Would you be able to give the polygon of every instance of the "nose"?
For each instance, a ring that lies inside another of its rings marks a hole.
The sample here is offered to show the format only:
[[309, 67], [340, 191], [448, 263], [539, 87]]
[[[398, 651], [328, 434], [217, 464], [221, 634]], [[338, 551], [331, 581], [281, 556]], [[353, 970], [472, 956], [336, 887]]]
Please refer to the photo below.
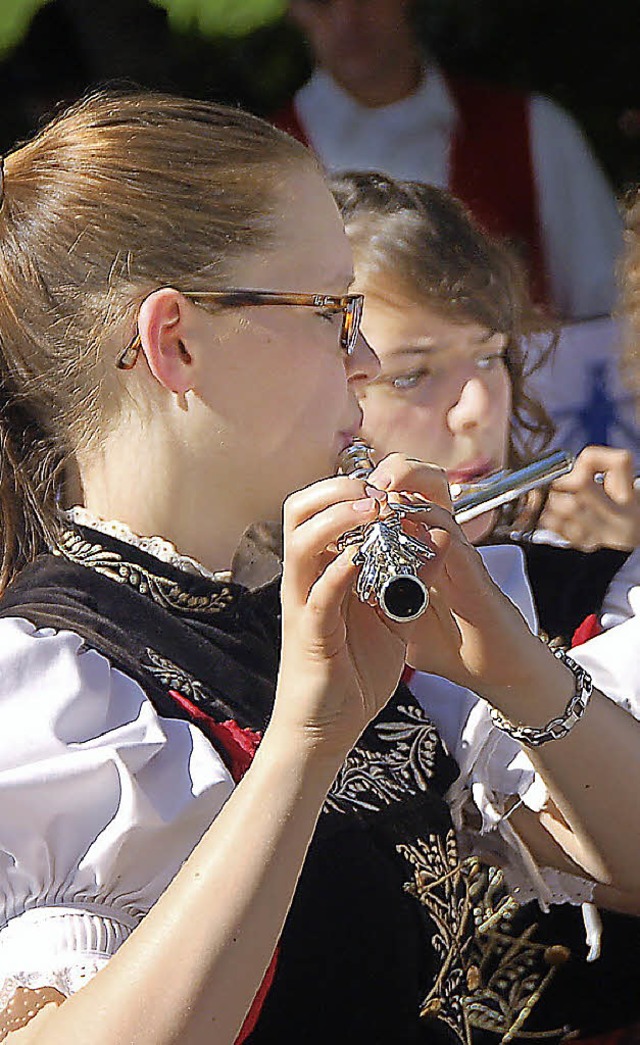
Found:
[[377, 356], [363, 335], [359, 331], [354, 349], [351, 355], [345, 357], [346, 372], [349, 383], [365, 384], [377, 377], [380, 371], [380, 363]]
[[482, 378], [476, 374], [472, 376], [467, 376], [457, 388], [447, 412], [447, 420], [449, 428], [453, 432], [468, 430], [479, 426], [489, 417], [491, 410], [491, 402], [487, 387]]

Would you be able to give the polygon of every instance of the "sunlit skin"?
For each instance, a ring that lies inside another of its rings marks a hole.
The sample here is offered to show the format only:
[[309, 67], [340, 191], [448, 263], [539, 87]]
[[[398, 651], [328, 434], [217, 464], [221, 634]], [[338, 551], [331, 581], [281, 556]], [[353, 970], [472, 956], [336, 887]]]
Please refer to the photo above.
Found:
[[[123, 519], [139, 534], [161, 533], [213, 570], [228, 568], [243, 531], [257, 519], [279, 520], [283, 501], [290, 493], [335, 472], [338, 454], [359, 431], [361, 414], [357, 399], [358, 386], [377, 375], [378, 360], [360, 336], [352, 356], [346, 357], [340, 347], [341, 315], [307, 307], [283, 306], [206, 310], [165, 286], [144, 300], [138, 322], [144, 348], [134, 370], [120, 372], [128, 402], [136, 405], [108, 435], [101, 450], [80, 459], [86, 507], [98, 517]], [[334, 201], [314, 168], [294, 170], [283, 184], [273, 247], [240, 258], [231, 282], [240, 287], [337, 295], [346, 294], [353, 277], [351, 249]], [[154, 446], [154, 467], [150, 469], [147, 452], [133, 450]], [[123, 484], [124, 469], [132, 481]]]
[[[381, 371], [375, 379], [361, 389], [360, 402], [363, 409], [363, 434], [381, 457], [395, 450], [444, 467], [451, 484], [473, 481], [507, 465], [511, 401], [511, 384], [505, 361], [506, 336], [492, 332], [475, 323], [455, 323], [422, 304], [416, 304], [398, 292], [385, 297], [367, 288], [362, 331], [380, 359]], [[495, 524], [495, 513], [488, 513], [465, 525], [466, 536], [475, 543], [488, 535]]]
[[[335, 472], [337, 454], [359, 429], [360, 415], [356, 394], [359, 384], [376, 375], [379, 363], [363, 338], [359, 338], [353, 355], [346, 357], [339, 344], [341, 315], [327, 310], [290, 306], [275, 306], [230, 310], [227, 318], [234, 337], [226, 350], [219, 339], [221, 317], [198, 309], [197, 318], [218, 340], [218, 348], [202, 376], [202, 398], [212, 408], [203, 425], [215, 422], [216, 440], [223, 434], [227, 456], [233, 446], [236, 462], [235, 497], [241, 475], [250, 483], [254, 518], [278, 519], [282, 502], [290, 492]], [[353, 277], [351, 250], [337, 209], [317, 172], [294, 173], [283, 190], [282, 231], [272, 250], [243, 259], [235, 284], [248, 287], [340, 295], [348, 293]]]

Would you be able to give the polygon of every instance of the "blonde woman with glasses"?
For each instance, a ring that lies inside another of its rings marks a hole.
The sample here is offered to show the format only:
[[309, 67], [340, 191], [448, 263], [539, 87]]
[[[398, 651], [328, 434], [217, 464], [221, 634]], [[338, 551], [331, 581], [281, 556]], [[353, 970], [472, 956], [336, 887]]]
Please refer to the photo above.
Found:
[[[623, 713], [591, 688], [587, 675], [550, 655], [499, 593], [446, 511], [446, 484], [440, 470], [391, 455], [366, 482], [335, 475], [337, 457], [359, 432], [358, 388], [377, 374], [378, 361], [357, 331], [362, 299], [350, 293], [352, 256], [337, 210], [313, 159], [293, 140], [238, 110], [155, 95], [103, 95], [83, 100], [5, 158], [0, 223], [1, 519], [3, 592], [0, 611], [0, 1037], [12, 1044], [152, 1045], [286, 1041], [421, 1042], [466, 1041], [472, 869], [460, 862], [445, 793], [455, 771], [432, 725], [399, 681], [405, 661], [478, 690], [508, 722], [528, 725], [535, 764], [545, 776], [553, 804], [527, 826], [534, 855], [636, 896], [638, 870], [628, 842], [639, 822], [632, 781], [616, 777], [636, 736]], [[415, 525], [438, 553], [421, 575], [432, 587], [430, 608], [413, 624], [396, 624], [352, 594], [358, 567], [339, 539], [401, 498], [421, 506]], [[250, 522], [279, 518], [284, 503], [283, 583], [249, 592], [227, 572], [239, 540]], [[621, 793], [615, 824], [608, 810], [611, 790]]]

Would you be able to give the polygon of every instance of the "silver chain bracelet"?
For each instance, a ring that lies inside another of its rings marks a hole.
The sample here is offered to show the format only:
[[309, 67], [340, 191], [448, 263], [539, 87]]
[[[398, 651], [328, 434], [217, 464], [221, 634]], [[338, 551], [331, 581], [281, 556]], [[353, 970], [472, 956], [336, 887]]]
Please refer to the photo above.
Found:
[[553, 654], [572, 671], [575, 679], [574, 692], [562, 715], [552, 719], [542, 728], [515, 725], [495, 708], [490, 708], [491, 718], [496, 726], [515, 740], [530, 747], [538, 747], [550, 741], [560, 739], [567, 735], [583, 715], [590, 699], [593, 687], [591, 676], [562, 649], [554, 649]]

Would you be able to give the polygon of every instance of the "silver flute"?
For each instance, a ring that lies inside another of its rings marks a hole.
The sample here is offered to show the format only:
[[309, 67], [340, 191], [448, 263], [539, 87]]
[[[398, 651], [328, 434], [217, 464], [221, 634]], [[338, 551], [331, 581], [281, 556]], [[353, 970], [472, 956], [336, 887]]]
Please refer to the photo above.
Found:
[[[376, 603], [388, 618], [400, 622], [406, 622], [418, 618], [426, 609], [429, 602], [429, 590], [417, 574], [421, 566], [435, 557], [435, 552], [428, 546], [402, 529], [402, 520], [410, 515], [424, 511], [424, 507], [405, 504], [387, 504], [377, 521], [354, 529], [343, 535], [338, 545], [340, 550], [351, 545], [359, 545], [353, 564], [360, 566], [356, 588], [357, 598], [366, 603]], [[342, 452], [339, 459], [340, 472], [353, 478], [364, 479], [376, 468], [371, 456], [371, 448], [361, 441], [355, 441]]]
[[474, 483], [452, 484], [453, 515], [459, 524], [467, 522], [484, 513], [517, 499], [522, 495], [542, 486], [546, 486], [571, 470], [575, 462], [574, 456], [568, 451], [558, 450], [518, 469], [496, 472]]
[[[424, 511], [422, 506], [389, 504], [385, 515], [371, 524], [355, 528], [344, 535], [339, 544], [339, 549], [356, 544], [360, 546], [353, 562], [361, 567], [355, 591], [362, 602], [376, 602], [389, 618], [398, 621], [408, 621], [419, 617], [427, 608], [429, 601], [428, 590], [416, 572], [436, 554], [427, 545], [403, 531], [401, 523], [407, 516]], [[519, 469], [500, 471], [474, 483], [452, 484], [453, 514], [458, 523], [465, 523], [484, 513], [508, 503], [537, 488], [547, 485], [572, 469], [575, 459], [571, 453], [560, 449]], [[365, 479], [373, 470], [372, 449], [363, 442], [355, 441], [340, 454], [340, 472], [355, 478]]]

